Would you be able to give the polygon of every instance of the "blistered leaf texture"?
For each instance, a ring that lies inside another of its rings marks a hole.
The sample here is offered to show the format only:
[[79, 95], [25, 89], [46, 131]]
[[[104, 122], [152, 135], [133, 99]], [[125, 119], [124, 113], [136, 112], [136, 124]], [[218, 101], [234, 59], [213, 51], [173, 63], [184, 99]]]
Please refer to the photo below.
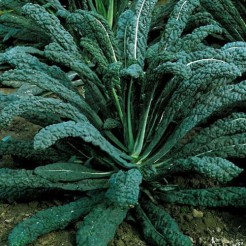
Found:
[[123, 165], [127, 165], [127, 161], [122, 158], [126, 155], [119, 150], [106, 140], [96, 128], [88, 122], [83, 122], [85, 123], [79, 122], [77, 123], [73, 121], [67, 121], [69, 122], [58, 123], [60, 124], [51, 125], [47, 127], [42, 129], [34, 138], [34, 149], [43, 149], [47, 148], [52, 145], [58, 140], [67, 137], [78, 137], [82, 138], [85, 142], [90, 143], [98, 147], [110, 155], [114, 159]]
[[107, 203], [102, 203], [93, 208], [89, 214], [85, 217], [78, 230], [76, 240], [78, 246], [107, 246], [111, 239], [113, 238], [117, 228], [122, 222], [126, 216], [128, 209], [123, 209], [119, 207], [105, 204]]
[[192, 157], [175, 161], [173, 169], [178, 172], [179, 171], [191, 171], [193, 170], [207, 177], [213, 178], [221, 182], [227, 182], [238, 176], [243, 170], [235, 165], [231, 162], [225, 159], [217, 157], [208, 157], [204, 156], [206, 157]]
[[80, 216], [89, 212], [92, 206], [96, 204], [100, 199], [98, 198], [94, 199], [85, 198], [69, 203], [65, 205], [54, 207], [44, 210], [38, 212], [34, 215], [26, 219], [18, 224], [12, 231], [9, 236], [9, 246], [23, 246], [33, 242], [40, 236], [55, 230], [64, 228], [72, 221], [79, 218]]
[[195, 190], [195, 189], [167, 192], [160, 195], [161, 199], [165, 201], [170, 203], [185, 204], [195, 206], [221, 207], [225, 206], [244, 207], [246, 206], [246, 187], [226, 187], [224, 188], [212, 188]]
[[192, 244], [190, 238], [182, 234], [179, 229], [177, 223], [173, 220], [169, 214], [162, 209], [155, 205], [149, 202], [144, 202], [142, 208], [140, 206], [136, 208], [136, 213], [137, 219], [143, 227], [144, 235], [147, 241], [151, 243], [151, 245], [155, 245], [157, 246], [161, 245], [174, 246], [178, 245], [183, 246], [191, 246]]
[[106, 196], [109, 200], [115, 204], [117, 204], [117, 206], [125, 208], [129, 207], [133, 207], [138, 204], [139, 194], [140, 190], [139, 185], [141, 184], [142, 180], [142, 176], [140, 172], [136, 169], [132, 169], [126, 172], [121, 171], [121, 170], [111, 176], [109, 180], [109, 188], [107, 192], [106, 191]]

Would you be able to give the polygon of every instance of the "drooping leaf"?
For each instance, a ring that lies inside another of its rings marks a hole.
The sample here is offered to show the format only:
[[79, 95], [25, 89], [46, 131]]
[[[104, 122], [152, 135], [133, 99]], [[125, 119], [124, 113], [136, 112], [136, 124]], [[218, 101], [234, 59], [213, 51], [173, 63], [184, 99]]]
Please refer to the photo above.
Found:
[[[86, 87], [86, 89], [90, 95], [93, 99], [94, 103], [99, 107], [107, 112], [108, 110], [106, 106], [106, 101], [105, 97], [101, 91], [100, 89], [104, 87], [101, 82], [96, 73], [82, 60], [77, 58], [78, 57], [73, 57], [69, 51], [64, 51], [60, 45], [56, 43], [51, 43], [45, 47], [45, 49], [44, 53], [47, 58], [62, 65], [66, 66], [73, 71], [77, 72], [78, 74], [85, 83]], [[101, 122], [100, 118], [92, 111], [93, 117], [97, 120], [93, 123], [97, 123], [100, 127]]]
[[200, 0], [201, 4], [207, 11], [213, 15], [214, 19], [220, 23], [226, 31], [227, 32], [225, 32], [228, 38], [232, 41], [236, 40], [240, 41], [245, 40], [246, 23], [239, 13], [241, 9], [237, 9], [234, 5], [235, 1], [227, 0], [218, 0], [214, 1], [208, 0]]
[[216, 25], [205, 25], [207, 26], [202, 26], [195, 29], [192, 33], [185, 36], [182, 39], [178, 40], [177, 41], [173, 46], [169, 48], [170, 51], [177, 52], [178, 50], [182, 50], [186, 52], [188, 52], [200, 50], [204, 50], [208, 47], [203, 43], [203, 40], [212, 34], [222, 34], [223, 30], [220, 26]]
[[72, 221], [77, 219], [81, 216], [88, 213], [91, 209], [93, 205], [97, 204], [100, 201], [101, 197], [99, 194], [98, 196], [90, 198], [83, 198], [65, 205], [58, 206], [49, 208], [38, 212], [34, 215], [30, 217], [25, 219], [24, 221], [19, 223], [12, 231], [9, 236], [8, 240], [10, 246], [23, 246], [33, 242], [40, 236], [48, 233], [55, 230], [65, 228]]
[[223, 188], [219, 188], [195, 189], [191, 189], [161, 193], [157, 195], [164, 201], [172, 203], [192, 205], [193, 206], [221, 207], [223, 206], [246, 207], [246, 187], [225, 187]]
[[186, 25], [191, 14], [195, 8], [199, 6], [199, 1], [197, 0], [188, 0], [190, 1], [185, 0], [181, 0], [176, 4], [167, 23], [165, 27], [165, 31], [159, 47], [159, 51], [162, 51], [169, 50], [172, 46], [180, 37]]
[[44, 31], [49, 35], [52, 40], [53, 41], [61, 45], [61, 48], [62, 46], [64, 50], [71, 52], [74, 56], [80, 57], [77, 47], [72, 37], [69, 32], [64, 29], [59, 20], [56, 16], [48, 13], [44, 8], [39, 5], [30, 3], [28, 3], [22, 7], [22, 12], [26, 15], [32, 20]]
[[84, 49], [91, 55], [92, 59], [96, 61], [97, 63], [97, 64], [102, 72], [103, 73], [105, 69], [108, 64], [108, 62], [98, 44], [93, 40], [84, 37], [80, 39], [80, 46]]
[[117, 228], [122, 222], [126, 216], [128, 209], [124, 209], [111, 205], [107, 205], [107, 203], [102, 203], [93, 208], [89, 214], [85, 217], [78, 230], [76, 240], [78, 246], [107, 246], [108, 244], [113, 238]]
[[107, 179], [85, 179], [81, 181], [73, 182], [69, 183], [63, 182], [52, 182], [38, 175], [34, 174], [32, 170], [18, 169], [16, 170], [12, 169], [2, 168], [0, 171], [0, 199], [7, 199], [12, 200], [21, 198], [24, 195], [33, 191], [57, 189], [71, 191], [87, 191], [108, 188], [108, 184]]
[[141, 225], [143, 229], [145, 239], [153, 245], [157, 246], [161, 245], [166, 246], [164, 245], [177, 246], [175, 245], [187, 246], [192, 245], [191, 240], [186, 236], [181, 233], [178, 226], [168, 213], [156, 206], [149, 202], [144, 205], [144, 210], [139, 206], [135, 209], [136, 213], [137, 220]]
[[57, 124], [51, 125], [43, 129], [35, 136], [34, 141], [34, 149], [43, 149], [47, 148], [52, 145], [58, 140], [67, 137], [81, 137], [84, 141], [92, 144], [99, 147], [100, 149], [104, 151], [108, 154], [120, 164], [124, 166], [133, 166], [129, 163], [123, 158], [127, 158], [127, 155], [119, 150], [106, 140], [96, 128], [88, 122], [79, 122], [77, 123], [73, 121], [67, 121], [69, 122], [64, 122]]
[[51, 77], [57, 79], [65, 86], [70, 90], [74, 90], [73, 86], [71, 85], [71, 81], [67, 78], [66, 73], [63, 71], [57, 66], [48, 66], [46, 63], [42, 62], [36, 57], [33, 55], [43, 55], [43, 52], [39, 50], [32, 47], [24, 46], [17, 46], [10, 49], [4, 53], [2, 55], [2, 59], [0, 63], [7, 63], [13, 66], [18, 69], [32, 69], [44, 72], [45, 73]]
[[171, 73], [181, 78], [182, 79], [188, 79], [191, 75], [191, 71], [189, 67], [187, 69], [187, 66], [181, 63], [175, 62], [176, 63], [169, 62], [165, 62], [165, 63], [160, 65], [154, 69], [154, 72], [157, 72], [159, 74]]
[[13, 199], [17, 199], [21, 197], [30, 190], [40, 188], [48, 188], [51, 186], [47, 180], [32, 175], [32, 171], [28, 170], [14, 170], [5, 168], [1, 168], [0, 171], [0, 199], [8, 199], [12, 200]]
[[9, 10], [7, 10], [0, 13], [0, 25], [0, 38], [1, 36], [3, 42], [10, 42], [13, 40], [12, 39], [20, 41], [33, 42], [37, 43], [38, 46], [48, 42], [49, 38], [41, 29], [38, 33], [38, 30], [32, 25], [32, 21], [20, 15], [20, 13], [16, 13], [21, 10], [19, 8], [17, 11], [13, 11], [13, 9]]
[[53, 182], [62, 181], [69, 182], [73, 181], [77, 181], [85, 179], [96, 178], [106, 177], [110, 176], [113, 172], [104, 172], [95, 170], [84, 166], [80, 164], [71, 163], [67, 162], [67, 163], [63, 162], [64, 163], [60, 162], [56, 163], [50, 164], [44, 166], [40, 166], [36, 168], [35, 167], [34, 173], [40, 176]]
[[193, 154], [195, 154], [198, 156], [212, 156], [210, 157], [216, 156], [224, 158], [244, 158], [246, 155], [246, 140], [245, 138], [246, 134], [244, 133], [242, 134], [237, 134], [225, 136], [220, 137], [210, 142], [209, 142], [203, 146], [199, 147], [198, 149], [193, 151]]
[[0, 155], [11, 155], [26, 159], [31, 160], [34, 162], [39, 162], [48, 163], [52, 161], [67, 160], [65, 159], [69, 158], [69, 154], [64, 152], [62, 152], [54, 148], [49, 148], [44, 151], [38, 151], [34, 150], [33, 145], [33, 141], [23, 140], [17, 140], [11, 137], [7, 140], [9, 141], [0, 141]]
[[221, 182], [227, 182], [238, 176], [243, 170], [235, 165], [231, 162], [225, 159], [217, 157], [209, 157], [203, 156], [205, 157], [192, 157], [185, 159], [179, 159], [175, 161], [174, 166], [174, 170], [175, 172], [184, 171], [191, 171], [193, 170], [207, 177], [213, 178]]
[[[191, 138], [189, 142], [184, 145], [180, 144], [177, 148], [181, 147], [181, 149], [174, 154], [175, 158], [196, 155], [200, 156], [206, 153], [211, 155], [215, 152], [220, 152], [222, 145], [219, 145], [219, 142], [223, 144], [224, 148], [228, 147], [233, 144], [240, 146], [244, 143], [242, 141], [244, 137], [243, 133], [245, 132], [246, 122], [246, 117], [245, 113], [234, 113], [229, 116], [218, 120], [208, 127], [201, 129], [195, 136]], [[230, 138], [231, 143], [232, 144], [228, 143]]]
[[5, 83], [3, 84], [5, 85], [9, 85], [7, 82], [13, 83], [13, 81], [16, 81], [24, 83], [28, 83], [39, 86], [40, 88], [53, 92], [57, 95], [62, 99], [75, 105], [79, 107], [83, 110], [83, 112], [93, 117], [91, 114], [93, 111], [90, 106], [86, 103], [82, 96], [77, 92], [69, 89], [67, 88], [59, 81], [50, 77], [46, 74], [42, 72], [30, 69], [22, 69], [20, 70], [10, 70], [3, 73], [0, 77], [0, 81]]
[[[1, 127], [9, 125], [16, 116], [19, 116], [24, 114], [31, 117], [34, 114], [38, 113], [43, 115], [43, 119], [45, 120], [45, 115], [50, 114], [50, 113], [64, 118], [72, 119], [78, 121], [88, 121], [86, 117], [75, 107], [68, 103], [64, 103], [60, 100], [51, 98], [36, 97], [30, 96], [22, 96], [19, 101], [15, 101], [6, 106], [0, 113], [1, 116], [0, 121], [0, 125]], [[49, 119], [49, 116], [46, 117]]]
[[[211, 89], [219, 87], [220, 85], [229, 84], [237, 77], [240, 73], [239, 69], [234, 65], [229, 63], [223, 62], [215, 62], [217, 65], [208, 63], [202, 67], [197, 68], [195, 71], [190, 70], [191, 76], [187, 70], [183, 76], [187, 76], [188, 79], [182, 80], [175, 78], [167, 86], [166, 92], [172, 94], [171, 89], [177, 88], [170, 98], [169, 101], [165, 107], [164, 112], [161, 114], [166, 116], [162, 117], [158, 124], [155, 128], [155, 134], [152, 138], [152, 140], [143, 155], [149, 152], [161, 139], [164, 133], [171, 122], [175, 121], [179, 121], [187, 116], [195, 107], [199, 105], [199, 102], [204, 94], [204, 98], [211, 93]], [[181, 62], [181, 66], [176, 66], [177, 62], [172, 64], [171, 65], [171, 69], [178, 73], [182, 73], [182, 70], [186, 70], [185, 69]], [[168, 62], [163, 64], [168, 64], [167, 68], [169, 68]], [[168, 96], [165, 93], [164, 96]], [[207, 72], [209, 69], [210, 73]], [[159, 65], [161, 67], [164, 65]]]

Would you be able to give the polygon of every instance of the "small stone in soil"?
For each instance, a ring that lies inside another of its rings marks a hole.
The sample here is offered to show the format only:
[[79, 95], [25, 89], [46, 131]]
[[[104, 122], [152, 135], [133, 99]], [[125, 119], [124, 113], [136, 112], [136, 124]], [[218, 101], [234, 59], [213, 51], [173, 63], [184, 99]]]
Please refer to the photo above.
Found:
[[216, 232], [219, 233], [221, 232], [221, 228], [220, 227], [216, 227]]
[[195, 209], [193, 209], [192, 214], [194, 218], [202, 218], [203, 216], [203, 212]]

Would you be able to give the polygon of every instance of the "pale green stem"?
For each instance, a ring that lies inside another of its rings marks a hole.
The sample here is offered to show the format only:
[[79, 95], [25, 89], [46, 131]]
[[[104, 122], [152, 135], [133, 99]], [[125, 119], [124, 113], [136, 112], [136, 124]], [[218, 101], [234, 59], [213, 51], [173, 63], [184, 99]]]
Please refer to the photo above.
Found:
[[145, 112], [142, 125], [138, 132], [137, 140], [136, 141], [134, 146], [134, 150], [131, 156], [134, 158], [138, 158], [138, 157], [141, 152], [143, 147], [144, 141], [146, 130], [148, 118], [150, 110], [150, 107], [153, 99], [153, 95], [155, 90], [153, 90], [152, 94], [149, 101], [147, 108]]
[[114, 10], [114, 0], [109, 0], [109, 4], [107, 16], [108, 23], [111, 29], [112, 29], [113, 24]]
[[132, 100], [131, 102], [132, 92], [133, 80], [131, 79], [130, 83], [129, 90], [127, 98], [127, 124], [128, 128], [127, 126], [128, 132], [128, 147], [130, 152], [132, 151], [134, 144], [133, 132], [132, 127], [132, 118], [131, 120], [132, 114]]
[[127, 148], [118, 140], [113, 133], [109, 131], [105, 131], [105, 135], [116, 145], [124, 151], [127, 152]]
[[123, 125], [123, 114], [120, 104], [119, 98], [114, 88], [112, 88], [112, 92], [114, 99], [115, 105], [118, 112], [118, 114]]

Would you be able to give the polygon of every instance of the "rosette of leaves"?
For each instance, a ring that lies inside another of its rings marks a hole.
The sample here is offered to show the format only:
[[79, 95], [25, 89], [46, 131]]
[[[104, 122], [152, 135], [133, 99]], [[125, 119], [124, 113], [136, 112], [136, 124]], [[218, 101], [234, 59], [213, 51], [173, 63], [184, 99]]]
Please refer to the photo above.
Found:
[[[197, 206], [229, 206], [246, 207], [246, 188], [225, 186], [227, 182], [238, 176], [243, 170], [231, 162], [231, 158], [244, 158], [246, 154], [246, 116], [242, 106], [246, 99], [246, 82], [244, 78], [246, 67], [246, 42], [233, 42], [217, 48], [208, 46], [205, 40], [211, 35], [220, 34], [224, 31], [219, 25], [209, 23], [199, 26], [189, 33], [184, 31], [192, 17], [192, 13], [200, 6], [198, 0], [181, 0], [175, 6], [158, 41], [153, 43], [149, 34], [152, 14], [156, 1], [139, 0], [119, 17], [117, 32], [112, 31], [104, 18], [94, 12], [85, 10], [67, 11], [62, 20], [50, 13], [42, 6], [30, 3], [23, 6], [20, 11], [22, 18], [32, 23], [47, 36], [50, 42], [41, 49], [37, 49], [31, 46], [16, 46], [0, 54], [1, 66], [9, 67], [0, 76], [2, 86], [21, 87], [15, 94], [7, 96], [1, 95], [0, 128], [8, 126], [17, 115], [40, 126], [40, 130], [31, 141], [25, 143], [25, 148], [21, 147], [23, 142], [9, 137], [2, 139], [0, 147], [1, 154], [11, 154], [34, 162], [44, 158], [46, 164], [38, 162], [35, 169], [0, 169], [0, 199], [18, 199], [33, 191], [58, 190], [68, 194], [75, 191], [80, 195], [78, 199], [67, 204], [41, 211], [20, 223], [14, 228], [9, 237], [9, 245], [26, 245], [45, 233], [66, 227], [73, 220], [82, 220], [77, 233], [77, 245], [107, 245], [113, 237], [117, 227], [129, 213], [142, 225], [144, 236], [150, 245], [192, 245], [190, 238], [182, 233], [170, 215], [152, 201], [160, 201]], [[221, 186], [204, 189], [178, 189], [163, 182], [179, 172], [194, 172], [217, 181]], [[74, 76], [83, 82], [85, 92], [83, 96], [72, 81]], [[23, 88], [29, 91], [23, 94]], [[40, 92], [33, 91], [33, 87]]]

